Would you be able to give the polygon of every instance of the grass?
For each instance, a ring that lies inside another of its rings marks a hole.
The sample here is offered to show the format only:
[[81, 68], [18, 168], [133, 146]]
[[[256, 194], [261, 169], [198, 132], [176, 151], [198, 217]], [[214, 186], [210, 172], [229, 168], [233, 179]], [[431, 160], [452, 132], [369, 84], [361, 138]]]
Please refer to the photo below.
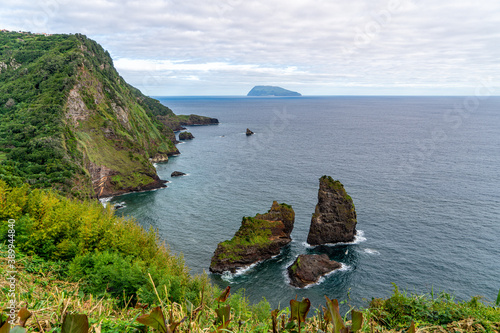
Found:
[[[108, 293], [98, 297], [83, 292], [80, 284], [61, 280], [61, 274], [65, 269], [64, 264], [47, 262], [38, 258], [21, 254], [17, 259], [17, 292], [21, 306], [26, 306], [33, 314], [27, 325], [27, 332], [59, 332], [65, 313], [82, 313], [88, 316], [91, 328], [89, 332], [146, 332], [145, 328], [136, 320], [141, 316], [148, 315], [157, 305], [161, 307], [166, 318], [171, 322], [181, 322], [176, 332], [213, 332], [220, 331], [219, 311], [225, 304], [230, 307], [231, 320], [225, 332], [272, 332], [272, 322], [271, 307], [265, 299], [252, 306], [242, 292], [232, 295], [223, 303], [216, 301], [216, 297], [221, 291], [214, 287], [207, 288], [201, 291], [200, 301], [195, 304], [185, 301], [173, 302], [163, 295], [168, 295], [168, 285], [154, 285], [157, 295], [156, 302], [149, 304], [139, 304], [132, 308], [130, 300], [124, 297], [113, 298]], [[360, 309], [364, 319], [360, 332], [406, 332], [413, 321], [418, 332], [500, 332], [500, 308], [482, 303], [480, 297], [474, 297], [469, 301], [457, 303], [451, 295], [444, 293], [437, 295], [422, 295], [406, 293], [395, 287], [392, 296], [386, 299], [373, 299], [366, 308]], [[313, 304], [313, 315], [306, 319], [301, 328], [301, 332], [332, 332], [332, 324], [325, 320], [324, 313], [319, 310], [321, 304]], [[296, 332], [296, 325], [288, 321], [292, 311], [287, 307], [275, 312], [277, 320], [276, 333], [289, 333]], [[8, 288], [6, 281], [0, 281], [0, 308], [5, 308], [7, 304], [6, 292]], [[7, 251], [5, 244], [0, 244], [1, 268], [5, 267]], [[347, 325], [352, 323], [348, 320], [351, 314], [347, 313], [342, 317]]]
[[365, 312], [371, 327], [379, 331], [398, 330], [405, 329], [412, 320], [424, 332], [495, 332], [500, 332], [500, 308], [482, 302], [479, 296], [472, 297], [470, 301], [456, 301], [452, 295], [443, 292], [438, 295], [430, 294], [414, 294], [401, 291], [395, 286], [392, 296], [387, 299], [373, 298]]

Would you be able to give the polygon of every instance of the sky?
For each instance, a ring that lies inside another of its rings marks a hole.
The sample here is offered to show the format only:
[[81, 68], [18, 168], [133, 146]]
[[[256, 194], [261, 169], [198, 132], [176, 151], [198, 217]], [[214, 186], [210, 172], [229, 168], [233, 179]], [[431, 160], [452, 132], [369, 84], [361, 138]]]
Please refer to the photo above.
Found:
[[309, 95], [473, 95], [485, 87], [496, 95], [500, 95], [500, 0], [463, 1], [459, 0], [265, 0], [160, 0], [138, 1], [116, 0], [0, 0], [0, 29], [50, 33], [82, 33], [95, 40], [110, 52], [116, 68], [126, 81], [150, 96], [246, 95], [254, 85], [274, 85]]

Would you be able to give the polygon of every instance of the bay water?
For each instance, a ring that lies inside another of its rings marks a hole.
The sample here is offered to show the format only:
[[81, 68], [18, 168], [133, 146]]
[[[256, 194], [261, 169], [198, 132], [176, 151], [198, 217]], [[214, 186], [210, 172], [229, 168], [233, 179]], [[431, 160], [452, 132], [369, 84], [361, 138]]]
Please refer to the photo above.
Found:
[[[167, 188], [155, 191], [129, 194], [113, 198], [112, 203], [124, 202], [125, 207], [116, 214], [133, 217], [146, 228], [155, 227], [174, 253], [181, 253], [193, 274], [208, 272], [211, 257], [218, 243], [231, 238], [239, 227], [243, 217], [266, 212], [274, 200], [292, 205], [296, 214], [293, 242], [276, 257], [256, 265], [237, 275], [209, 275], [214, 283], [224, 287], [231, 284], [233, 292], [242, 288], [253, 303], [265, 298], [274, 306], [287, 306], [290, 298], [309, 297], [314, 307], [324, 303], [324, 295], [342, 300], [349, 297], [353, 305], [363, 305], [373, 297], [389, 297], [394, 284], [411, 292], [424, 293], [446, 291], [465, 301], [475, 295], [483, 295], [486, 301], [494, 301], [500, 288], [500, 97], [311, 97], [289, 98], [207, 97], [159, 97], [160, 101], [174, 110], [175, 114], [196, 114], [219, 118], [220, 125], [188, 127], [195, 139], [178, 144], [181, 154], [157, 166], [159, 177], [170, 181]], [[319, 181], [321, 175], [329, 175], [341, 181], [354, 201], [358, 219], [356, 242], [334, 246], [309, 247], [305, 242], [316, 203]], [[342, 268], [307, 289], [297, 289], [289, 285], [285, 272], [296, 256], [305, 253], [324, 253], [343, 264]], [[172, 171], [183, 171], [187, 176], [170, 178]], [[246, 127], [256, 134], [245, 136]]]

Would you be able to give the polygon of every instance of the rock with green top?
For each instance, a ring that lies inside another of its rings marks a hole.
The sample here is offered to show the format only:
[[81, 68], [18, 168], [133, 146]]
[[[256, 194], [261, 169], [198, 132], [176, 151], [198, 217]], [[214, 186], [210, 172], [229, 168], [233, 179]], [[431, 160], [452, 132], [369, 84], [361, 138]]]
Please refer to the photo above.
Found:
[[355, 208], [352, 199], [346, 192], [343, 185], [340, 181], [332, 179], [330, 176], [321, 176], [318, 196], [318, 203], [312, 218], [307, 241], [310, 245], [318, 245], [331, 243], [348, 242], [353, 241], [356, 234], [356, 226], [357, 222]]
[[211, 273], [220, 273], [227, 271], [234, 273], [239, 269], [270, 258], [279, 254], [282, 248], [292, 241], [290, 235], [294, 227], [295, 214], [291, 206], [283, 203], [279, 205], [275, 200], [270, 210], [264, 214], [258, 214], [254, 217], [244, 217], [241, 226], [232, 239], [218, 244], [218, 246], [212, 258], [210, 268]]
[[194, 136], [189, 132], [185, 131], [180, 133], [179, 134], [179, 140], [190, 140], [194, 138]]
[[328, 255], [324, 254], [312, 254], [308, 255], [304, 254], [298, 256], [292, 265], [287, 268], [288, 273], [290, 280], [290, 284], [299, 288], [303, 288], [310, 284], [317, 283], [321, 277], [337, 269], [341, 268], [341, 264], [335, 261], [329, 259]]

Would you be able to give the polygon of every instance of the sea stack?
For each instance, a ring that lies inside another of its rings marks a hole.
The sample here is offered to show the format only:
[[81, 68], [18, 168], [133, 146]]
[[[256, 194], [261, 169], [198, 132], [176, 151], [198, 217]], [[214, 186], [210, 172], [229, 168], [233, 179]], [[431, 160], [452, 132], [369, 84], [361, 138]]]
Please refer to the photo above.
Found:
[[194, 138], [194, 136], [189, 132], [185, 131], [180, 133], [179, 134], [179, 140], [190, 140]]
[[249, 136], [254, 134], [254, 132], [247, 128], [246, 131], [246, 135]]
[[307, 242], [311, 245], [318, 245], [330, 243], [349, 242], [353, 241], [356, 234], [356, 226], [357, 222], [355, 208], [352, 199], [346, 192], [343, 185], [340, 181], [331, 179], [333, 178], [325, 175], [321, 177], [319, 181], [318, 202], [311, 220], [310, 230], [308, 235]]
[[274, 201], [269, 211], [264, 214], [258, 214], [254, 217], [243, 217], [242, 223], [239, 229], [231, 240], [225, 241], [219, 244], [212, 258], [210, 268], [211, 272], [220, 274], [226, 271], [235, 273], [237, 269], [246, 267], [250, 265], [273, 257], [280, 254], [281, 249], [291, 241], [290, 235], [294, 226], [295, 214], [291, 206], [284, 203], [280, 204]]
[[290, 284], [299, 288], [303, 288], [310, 284], [317, 283], [321, 277], [337, 269], [341, 268], [341, 264], [335, 261], [329, 259], [328, 255], [324, 254], [312, 254], [308, 255], [304, 254], [298, 256], [292, 265], [287, 268], [288, 273], [290, 280]]

